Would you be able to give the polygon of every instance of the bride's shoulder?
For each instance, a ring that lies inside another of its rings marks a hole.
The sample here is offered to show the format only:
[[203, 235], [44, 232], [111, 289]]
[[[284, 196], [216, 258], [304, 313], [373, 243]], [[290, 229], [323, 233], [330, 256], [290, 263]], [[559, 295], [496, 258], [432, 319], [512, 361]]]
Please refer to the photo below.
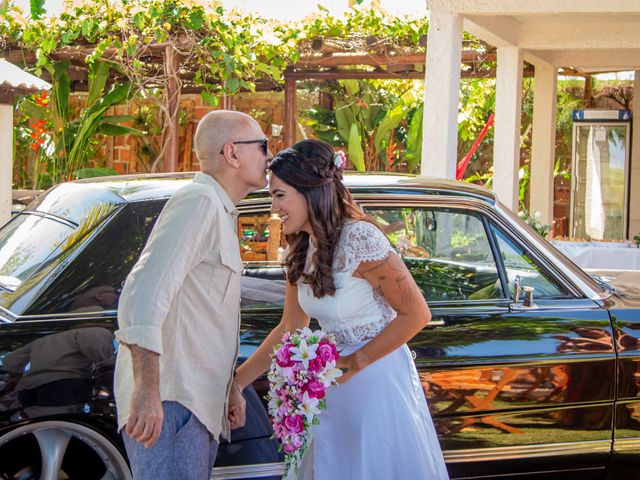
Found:
[[343, 229], [342, 239], [341, 244], [349, 250], [370, 250], [373, 248], [380, 248], [387, 249], [390, 245], [388, 240], [382, 231], [374, 224], [365, 220], [353, 220], [346, 223]]
[[374, 224], [365, 220], [348, 220], [343, 227], [343, 236], [352, 240], [357, 237], [364, 240], [372, 238], [376, 239], [382, 238], [386, 238], [380, 229]]

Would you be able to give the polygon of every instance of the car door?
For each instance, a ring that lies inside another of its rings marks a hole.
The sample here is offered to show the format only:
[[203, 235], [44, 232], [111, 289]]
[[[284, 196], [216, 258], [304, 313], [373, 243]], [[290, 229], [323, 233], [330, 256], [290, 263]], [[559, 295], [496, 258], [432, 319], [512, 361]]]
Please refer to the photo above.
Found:
[[[244, 267], [241, 286], [241, 301], [242, 321], [240, 331], [241, 342], [238, 360], [239, 364], [246, 360], [280, 321], [284, 304], [285, 275], [280, 261], [285, 248], [280, 219], [270, 214], [270, 204], [263, 200], [242, 207], [238, 220], [238, 236]], [[221, 442], [211, 478], [257, 478], [278, 479], [283, 471], [283, 454], [279, 450], [279, 442], [272, 438], [273, 433], [264, 398], [268, 390], [268, 379], [263, 375], [244, 390], [246, 404], [246, 423], [244, 427], [231, 431], [231, 443]]]
[[[439, 197], [433, 200], [391, 200], [365, 203], [365, 208], [381, 225], [390, 240], [400, 252], [426, 298], [432, 311], [432, 322], [410, 342], [451, 477], [478, 478], [531, 472], [539, 479], [543, 474], [569, 470], [580, 470], [581, 477], [601, 476], [610, 452], [615, 378], [615, 355], [610, 321], [606, 310], [577, 291], [536, 252], [514, 235], [489, 203], [479, 200]], [[534, 287], [534, 305], [528, 306], [513, 300], [514, 285], [518, 276], [523, 287]]]

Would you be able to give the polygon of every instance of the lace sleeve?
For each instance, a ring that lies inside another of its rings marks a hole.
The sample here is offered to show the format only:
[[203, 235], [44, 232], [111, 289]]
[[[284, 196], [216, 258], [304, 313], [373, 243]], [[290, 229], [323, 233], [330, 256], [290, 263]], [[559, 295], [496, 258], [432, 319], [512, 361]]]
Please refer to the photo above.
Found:
[[353, 273], [358, 267], [361, 262], [376, 261], [386, 258], [389, 252], [395, 252], [387, 238], [378, 228], [369, 222], [361, 221], [357, 221], [345, 227], [345, 229], [339, 250], [336, 259], [336, 271]]

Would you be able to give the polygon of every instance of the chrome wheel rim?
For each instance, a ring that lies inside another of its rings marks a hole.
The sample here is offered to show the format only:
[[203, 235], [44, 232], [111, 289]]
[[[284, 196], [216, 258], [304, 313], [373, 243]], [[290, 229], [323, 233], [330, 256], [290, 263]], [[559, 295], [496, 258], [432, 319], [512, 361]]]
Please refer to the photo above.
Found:
[[62, 464], [70, 441], [75, 438], [91, 449], [97, 456], [103, 464], [106, 473], [99, 480], [131, 480], [131, 475], [127, 463], [120, 451], [107, 439], [99, 433], [83, 425], [58, 421], [45, 421], [19, 427], [0, 437], [0, 448], [12, 441], [27, 435], [33, 435], [36, 439], [40, 454], [41, 466], [39, 480], [61, 480], [69, 477], [62, 471]]

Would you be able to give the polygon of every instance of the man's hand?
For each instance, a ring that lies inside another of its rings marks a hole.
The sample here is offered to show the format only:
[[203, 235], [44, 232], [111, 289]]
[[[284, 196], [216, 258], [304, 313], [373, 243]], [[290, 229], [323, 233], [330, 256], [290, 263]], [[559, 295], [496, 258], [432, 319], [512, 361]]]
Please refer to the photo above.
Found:
[[244, 426], [246, 419], [246, 403], [244, 398], [242, 395], [242, 391], [239, 385], [234, 378], [231, 387], [228, 403], [228, 419], [230, 423], [230, 428], [233, 430]]
[[153, 446], [160, 436], [164, 415], [161, 400], [158, 391], [145, 387], [136, 387], [133, 392], [129, 415], [126, 427], [126, 431], [130, 437], [139, 442], [144, 444], [145, 448], [149, 448]]
[[163, 420], [163, 410], [159, 390], [159, 355], [136, 345], [127, 345], [131, 350], [134, 381], [134, 387], [131, 402], [129, 415], [126, 426], [126, 431], [130, 437], [139, 442], [143, 443], [146, 448], [152, 447], [160, 436]]

